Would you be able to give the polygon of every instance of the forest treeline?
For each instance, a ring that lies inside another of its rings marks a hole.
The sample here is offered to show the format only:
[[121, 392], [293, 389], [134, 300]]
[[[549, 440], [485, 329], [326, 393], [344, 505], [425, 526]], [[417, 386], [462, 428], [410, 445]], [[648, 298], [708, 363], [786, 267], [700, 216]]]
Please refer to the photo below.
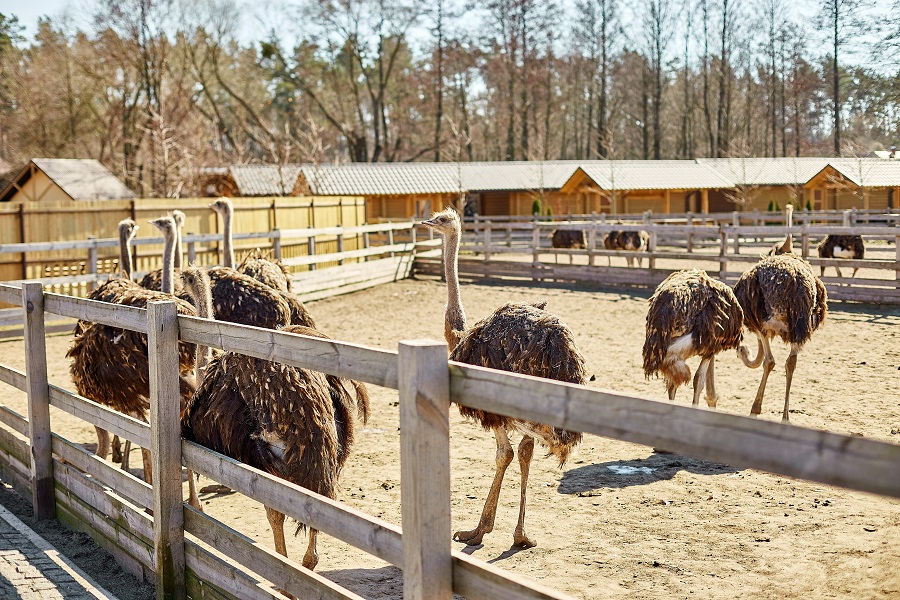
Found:
[[812, 5], [817, 15], [800, 23], [790, 0], [577, 0], [567, 4], [544, 0], [490, 0], [468, 6], [461, 0], [310, 0], [278, 8], [268, 34], [253, 42], [240, 42], [241, 20], [253, 17], [231, 0], [96, 0], [87, 26], [74, 26], [71, 19], [42, 18], [32, 39], [25, 39], [15, 14], [0, 15], [0, 158], [17, 165], [35, 156], [99, 158], [141, 196], [176, 196], [194, 193], [199, 168], [239, 163], [525, 160], [611, 158], [680, 159], [695, 157], [833, 155], [852, 147], [867, 150], [896, 144], [900, 131], [900, 0], [879, 14], [867, 0], [824, 0]]

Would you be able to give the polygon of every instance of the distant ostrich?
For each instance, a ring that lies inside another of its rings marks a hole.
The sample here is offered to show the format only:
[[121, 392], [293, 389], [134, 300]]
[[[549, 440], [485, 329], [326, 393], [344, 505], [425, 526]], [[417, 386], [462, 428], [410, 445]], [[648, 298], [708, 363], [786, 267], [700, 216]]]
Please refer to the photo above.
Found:
[[[105, 325], [81, 321], [76, 326], [74, 341], [66, 355], [72, 359], [70, 373], [79, 394], [118, 411], [146, 421], [150, 395], [148, 350], [146, 335]], [[92, 292], [91, 297], [102, 301], [145, 309], [148, 302], [176, 300], [178, 314], [196, 315], [193, 306], [169, 294], [145, 289], [129, 279], [120, 278], [109, 280]], [[191, 345], [179, 344], [180, 391], [183, 398], [189, 398], [194, 392], [193, 378], [190, 374], [194, 367], [194, 351]], [[174, 268], [174, 222], [170, 216], [150, 222], [162, 229], [166, 238], [164, 265], [168, 272], [163, 278], [163, 285], [170, 289]], [[105, 459], [110, 449], [109, 433], [97, 427], [98, 443], [96, 454]], [[133, 235], [134, 222], [129, 219], [120, 223], [120, 239], [130, 239]], [[143, 449], [145, 480], [152, 482], [148, 450]], [[127, 468], [127, 458], [123, 457], [123, 466]]]
[[[578, 249], [583, 249], [587, 248], [587, 241], [585, 231], [576, 229], [556, 229], [551, 234], [551, 243], [553, 248]], [[573, 255], [569, 255], [571, 265], [573, 262]]]
[[[173, 258], [174, 274], [172, 279], [173, 283], [174, 294], [186, 301], [186, 296], [181, 293], [181, 285], [180, 272], [182, 265], [183, 252], [182, 251], [182, 231], [185, 221], [185, 216], [182, 211], [174, 210], [171, 215], [175, 225], [174, 250]], [[160, 268], [146, 273], [139, 282], [139, 285], [149, 290], [162, 291], [162, 281], [164, 268]]]
[[776, 364], [770, 348], [770, 340], [777, 335], [792, 347], [786, 364], [786, 390], [782, 421], [789, 422], [789, 401], [792, 378], [799, 351], [825, 319], [827, 314], [827, 294], [824, 285], [813, 273], [808, 263], [793, 254], [787, 253], [782, 255], [765, 257], [751, 269], [742, 275], [734, 288], [735, 294], [743, 310], [745, 326], [758, 337], [758, 355], [750, 361], [748, 348], [741, 346], [737, 352], [746, 366], [753, 368], [763, 365], [763, 374], [750, 415], [760, 415], [767, 378]]
[[[450, 359], [470, 364], [579, 384], [583, 384], [586, 378], [584, 359], [576, 347], [573, 334], [559, 318], [543, 310], [545, 304], [507, 303], [471, 328], [467, 328], [465, 314], [461, 301], [457, 266], [461, 226], [458, 214], [450, 207], [422, 223], [436, 230], [445, 237], [445, 272], [448, 289], [448, 301], [445, 317], [445, 337], [451, 351]], [[582, 438], [582, 434], [460, 406], [460, 413], [494, 432], [497, 444], [496, 471], [479, 523], [474, 530], [455, 532], [454, 539], [472, 545], [480, 544], [484, 534], [492, 531], [503, 477], [514, 455], [508, 435], [511, 430], [518, 430], [523, 436], [518, 448], [521, 479], [519, 518], [514, 534], [514, 545], [530, 548], [536, 544], [526, 534], [524, 528], [525, 504], [528, 474], [536, 439], [546, 446], [562, 466]]]
[[693, 379], [693, 405], [697, 406], [701, 391], [706, 387], [706, 400], [709, 407], [716, 407], [717, 399], [714, 384], [714, 363], [716, 354], [725, 350], [737, 348], [742, 340], [743, 312], [733, 291], [728, 285], [710, 278], [705, 271], [696, 269], [675, 272], [659, 285], [650, 300], [646, 323], [646, 337], [643, 349], [644, 372], [647, 377], [661, 372], [665, 380], [669, 399], [674, 401], [677, 388], [690, 380], [690, 370], [685, 361], [692, 356], [703, 357]]
[[[365, 422], [369, 408], [368, 393], [363, 384], [316, 372], [232, 353], [220, 353], [207, 362], [207, 349], [198, 349], [198, 385], [196, 393], [184, 409], [182, 415], [182, 436], [187, 439], [333, 499], [336, 495], [339, 476], [354, 440], [354, 413]], [[189, 267], [182, 272], [185, 290], [194, 297], [202, 318], [211, 318], [208, 312], [212, 307], [208, 280], [201, 269]], [[287, 557], [283, 526], [286, 515], [266, 506], [267, 517], [272, 528], [276, 551]], [[310, 529], [309, 543], [302, 565], [312, 570], [319, 560], [316, 551], [317, 530]], [[331, 339], [315, 330], [300, 326], [289, 326], [283, 331], [320, 338]], [[355, 398], [344, 388], [347, 382], [354, 388]]]
[[[285, 266], [279, 261], [274, 261], [266, 257], [258, 250], [251, 253], [236, 267], [238, 271], [247, 275], [277, 290], [284, 292], [291, 292], [292, 286], [290, 275]], [[235, 262], [233, 246], [233, 219], [234, 212], [233, 205], [230, 199], [223, 197], [208, 206], [222, 218], [223, 224], [223, 234], [224, 266], [235, 267]]]
[[[610, 231], [604, 238], [604, 248], [610, 250], [623, 250], [631, 252], [646, 252], [649, 247], [649, 243], [650, 235], [645, 231]], [[641, 255], [625, 256], [628, 267], [633, 267], [635, 259], [639, 269], [641, 265]]]
[[[767, 256], [777, 256], [785, 254], [793, 254], [792, 237], [792, 233], [788, 232], [784, 241], [782, 242], [776, 242], [771, 248], [767, 254]], [[790, 229], [793, 225], [793, 205], [789, 204], [785, 208], [785, 226]]]
[[[856, 235], [827, 235], [817, 246], [819, 258], [863, 259], [865, 255], [865, 247], [862, 236]], [[839, 267], [835, 265], [835, 269], [837, 273], [838, 277], [843, 277]], [[826, 266], [821, 266], [820, 276], [824, 277], [825, 270]], [[851, 277], [855, 277], [859, 267], [854, 267]]]

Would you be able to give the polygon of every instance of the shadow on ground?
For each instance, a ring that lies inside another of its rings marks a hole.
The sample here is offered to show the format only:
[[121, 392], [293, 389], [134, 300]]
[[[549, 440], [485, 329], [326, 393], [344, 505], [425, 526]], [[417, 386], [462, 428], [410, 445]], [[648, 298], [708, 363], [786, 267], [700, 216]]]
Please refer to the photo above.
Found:
[[670, 479], [681, 470], [703, 475], [714, 475], [739, 472], [739, 469], [727, 465], [675, 454], [655, 453], [647, 457], [624, 461], [615, 461], [579, 466], [564, 473], [557, 490], [560, 494], [574, 494], [580, 496], [590, 496], [592, 491], [606, 489], [616, 489], [639, 485], [646, 485], [657, 481]]

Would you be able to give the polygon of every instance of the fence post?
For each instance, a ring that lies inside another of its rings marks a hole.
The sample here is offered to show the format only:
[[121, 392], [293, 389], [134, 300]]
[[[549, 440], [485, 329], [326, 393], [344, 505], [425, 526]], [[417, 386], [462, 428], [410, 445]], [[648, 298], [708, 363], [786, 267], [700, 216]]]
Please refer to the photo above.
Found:
[[32, 501], [35, 518], [41, 520], [55, 517], [55, 498], [51, 444], [52, 440], [51, 434], [49, 408], [49, 393], [45, 337], [44, 302], [42, 285], [37, 282], [24, 282], [22, 289], [25, 325], [24, 338], [27, 380], [28, 430], [31, 449], [31, 479]]
[[429, 340], [414, 340], [399, 342], [398, 365], [401, 443], [401, 504], [404, 557], [403, 570], [403, 597], [410, 600], [451, 600], [452, 594], [451, 524], [449, 428], [449, 374], [446, 343]]
[[693, 224], [693, 216], [691, 212], [687, 212], [687, 224], [689, 228], [686, 241], [686, 250], [689, 254], [693, 252], [693, 236], [692, 232]]
[[147, 306], [150, 389], [151, 461], [153, 472], [153, 492], [154, 560], [156, 579], [156, 597], [160, 600], [178, 600], [186, 598], [183, 517], [179, 367], [177, 311], [174, 301], [149, 302]]
[[282, 257], [281, 235], [279, 227], [274, 227], [273, 232], [272, 246], [274, 259], [279, 261]]
[[733, 253], [737, 255], [740, 253], [740, 245], [738, 229], [740, 226], [740, 216], [738, 211], [732, 211], [732, 224], [734, 228]]
[[[388, 245], [393, 247], [394, 243], [394, 234], [393, 223], [389, 223], [390, 228], [388, 230]], [[395, 255], [395, 254], [392, 250], [389, 255], [392, 259]]]
[[852, 226], [851, 214], [851, 210], [844, 210], [842, 214], [842, 226], [847, 227]]
[[532, 235], [533, 257], [532, 270], [533, 274], [533, 278], [536, 282], [541, 280], [536, 276], [539, 265], [540, 257], [539, 259], [540, 249], [540, 229], [538, 225], [537, 217], [535, 217], [532, 223]]
[[[88, 273], [94, 276], [94, 279], [88, 283], [88, 290], [94, 290], [97, 286], [96, 276], [98, 271], [98, 254], [96, 245], [92, 245], [88, 249], [87, 269]], [[96, 236], [88, 236], [87, 240], [96, 240]]]
[[809, 235], [807, 231], [809, 224], [807, 223], [802, 226], [801, 241], [801, 255], [804, 259], [808, 258], [809, 254]]
[[[364, 249], [368, 249], [370, 246], [370, 233], [367, 231], [363, 233], [363, 245]], [[369, 256], [363, 257], [363, 262], [369, 262]], [[428, 231], [431, 231], [430, 227]]]
[[657, 231], [654, 225], [654, 227], [649, 234], [648, 251], [649, 251], [648, 264], [648, 269], [656, 269], [656, 262], [655, 253], [657, 245]]
[[727, 232], [723, 226], [720, 226], [720, 253], [719, 262], [720, 266], [719, 273], [719, 280], [724, 281], [725, 274], [727, 271]]
[[[18, 206], [18, 215], [19, 235], [21, 243], [26, 243], [25, 211], [25, 204], [23, 203]], [[26, 252], [23, 251], [20, 258], [21, 262], [21, 279], [28, 279], [27, 266], [27, 257]]]
[[[312, 235], [307, 238], [308, 254], [311, 257], [316, 255], [316, 245], [315, 236]], [[311, 271], [316, 269], [316, 264], [311, 262], [308, 266], [308, 269]]]
[[[410, 238], [411, 248], [410, 255], [414, 258], [416, 254], [417, 248], [416, 249], [417, 237], [416, 224], [414, 220], [412, 220], [410, 225]], [[339, 242], [339, 248], [342, 246]]]
[[491, 249], [492, 227], [491, 221], [487, 220], [485, 223], [484, 232], [484, 250], [484, 261], [489, 261], [491, 258]]
[[[337, 245], [337, 249], [338, 253], [344, 253], [344, 237], [343, 233], [338, 233], [336, 239]], [[338, 265], [344, 265], [344, 261], [342, 258], [338, 260]]]
[[588, 266], [595, 266], [595, 256], [594, 252], [596, 248], [596, 220], [592, 220], [589, 226], [588, 235]]
[[[187, 242], [188, 263], [193, 265], [196, 261], [196, 242], [192, 241]], [[191, 232], [188, 232], [188, 236], [195, 235]]]

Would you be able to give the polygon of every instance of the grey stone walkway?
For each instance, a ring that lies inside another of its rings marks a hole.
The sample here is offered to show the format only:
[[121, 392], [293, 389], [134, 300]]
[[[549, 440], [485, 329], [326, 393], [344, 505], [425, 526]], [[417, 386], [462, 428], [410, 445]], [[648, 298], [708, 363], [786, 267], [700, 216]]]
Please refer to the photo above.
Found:
[[116, 600], [113, 596], [96, 584], [76, 566], [63, 556], [51, 545], [0, 505], [0, 600], [14, 599], [31, 600], [57, 599], [90, 600], [103, 599]]

